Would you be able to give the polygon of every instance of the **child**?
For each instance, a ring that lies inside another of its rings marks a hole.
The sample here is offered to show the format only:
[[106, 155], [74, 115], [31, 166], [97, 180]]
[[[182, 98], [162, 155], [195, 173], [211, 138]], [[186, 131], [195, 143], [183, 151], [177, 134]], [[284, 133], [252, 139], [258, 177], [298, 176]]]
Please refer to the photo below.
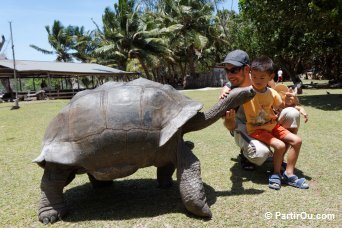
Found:
[[[252, 137], [261, 141], [273, 148], [274, 152], [273, 158], [274, 172], [269, 179], [269, 188], [277, 190], [281, 188], [281, 181], [289, 185], [303, 189], [307, 189], [309, 187], [304, 178], [298, 178], [294, 173], [295, 165], [298, 158], [302, 142], [301, 138], [287, 130], [276, 122], [277, 117], [272, 109], [277, 109], [282, 106], [282, 100], [279, 94], [273, 89], [267, 87], [268, 82], [274, 77], [274, 70], [273, 61], [267, 57], [259, 57], [252, 62], [251, 67], [251, 73], [252, 85], [257, 94], [252, 100], [244, 104], [243, 107], [246, 115], [247, 123], [246, 125], [248, 134]], [[281, 167], [284, 155], [286, 151], [286, 144], [291, 145], [293, 149], [288, 151], [287, 166], [285, 172], [281, 176]]]

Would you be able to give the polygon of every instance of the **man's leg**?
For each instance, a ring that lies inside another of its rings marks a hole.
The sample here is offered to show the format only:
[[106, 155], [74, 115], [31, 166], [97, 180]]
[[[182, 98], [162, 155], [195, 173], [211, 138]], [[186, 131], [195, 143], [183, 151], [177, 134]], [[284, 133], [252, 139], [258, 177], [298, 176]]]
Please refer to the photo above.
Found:
[[245, 125], [241, 124], [239, 124], [238, 128], [234, 132], [234, 136], [236, 143], [242, 150], [243, 155], [252, 163], [259, 166], [263, 164], [268, 158], [268, 157], [272, 156], [272, 152], [268, 146], [267, 146], [263, 143], [248, 136], [247, 132], [246, 131]]
[[298, 129], [300, 125], [300, 112], [296, 109], [292, 107], [288, 107], [284, 109], [283, 109], [279, 115], [278, 119], [278, 123], [291, 132], [295, 134], [298, 132]]

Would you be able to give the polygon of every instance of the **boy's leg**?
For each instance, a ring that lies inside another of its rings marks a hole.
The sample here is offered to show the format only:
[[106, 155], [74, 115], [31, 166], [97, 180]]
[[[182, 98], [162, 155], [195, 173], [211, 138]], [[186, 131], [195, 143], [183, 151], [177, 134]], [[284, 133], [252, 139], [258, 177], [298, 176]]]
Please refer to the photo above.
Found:
[[274, 172], [269, 178], [269, 188], [273, 189], [278, 190], [281, 188], [281, 182], [282, 176], [280, 172], [281, 172], [281, 165], [283, 161], [283, 157], [285, 152], [285, 143], [280, 140], [276, 138], [270, 133], [266, 131], [262, 130], [257, 130], [251, 134], [251, 137], [253, 137], [257, 139], [274, 148], [273, 161], [274, 168]]
[[298, 160], [299, 154], [301, 147], [302, 141], [300, 137], [294, 134], [290, 133], [288, 133], [283, 139], [283, 141], [291, 145], [291, 146], [288, 151], [287, 159], [287, 163], [286, 172], [288, 176], [294, 175], [294, 171], [297, 160]]
[[286, 170], [283, 175], [283, 179], [284, 183], [288, 184], [288, 185], [296, 187], [302, 189], [307, 189], [310, 187], [309, 186], [306, 182], [305, 178], [299, 178], [294, 174], [294, 170], [299, 154], [302, 142], [301, 138], [294, 134], [290, 133], [283, 138], [284, 141], [288, 141], [289, 144], [291, 144], [291, 148], [289, 149], [288, 156], [288, 161]]
[[278, 139], [272, 135], [273, 134], [264, 130], [257, 130], [251, 134], [251, 138], [252, 137], [270, 146], [274, 149], [273, 158], [274, 169], [274, 173], [280, 174], [281, 172], [281, 167], [286, 147], [284, 142]]

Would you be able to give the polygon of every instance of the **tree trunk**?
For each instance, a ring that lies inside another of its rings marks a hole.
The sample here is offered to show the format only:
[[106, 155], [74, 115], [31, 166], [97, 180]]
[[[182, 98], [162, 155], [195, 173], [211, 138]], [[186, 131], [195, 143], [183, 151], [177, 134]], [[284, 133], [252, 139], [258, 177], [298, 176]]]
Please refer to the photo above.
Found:
[[138, 57], [138, 59], [140, 63], [143, 68], [147, 79], [151, 80], [151, 76], [150, 75], [147, 67], [145, 63], [141, 57]]
[[0, 52], [2, 48], [5, 43], [5, 38], [2, 34], [2, 39], [0, 43]]
[[194, 45], [192, 44], [187, 50], [187, 55], [189, 66], [190, 76], [193, 77], [195, 76], [195, 71], [194, 56]]
[[1, 83], [4, 88], [5, 88], [7, 94], [8, 93], [12, 93], [13, 91], [10, 85], [10, 83], [9, 79], [1, 79]]
[[1, 79], [1, 83], [2, 85], [5, 89], [7, 94], [9, 94], [10, 98], [11, 103], [15, 97], [12, 89], [10, 84], [10, 80], [8, 79]]

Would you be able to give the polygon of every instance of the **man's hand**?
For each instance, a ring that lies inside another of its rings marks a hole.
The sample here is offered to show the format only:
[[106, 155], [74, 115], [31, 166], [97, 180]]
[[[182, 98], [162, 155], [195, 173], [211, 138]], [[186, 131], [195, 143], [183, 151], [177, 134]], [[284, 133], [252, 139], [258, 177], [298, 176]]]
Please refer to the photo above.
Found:
[[228, 120], [234, 120], [236, 115], [236, 111], [233, 109], [229, 109], [231, 110], [226, 111], [225, 119]]
[[298, 105], [299, 102], [297, 97], [294, 93], [290, 91], [291, 92], [286, 92], [285, 97], [285, 106], [290, 107], [288, 106], [293, 106]]
[[226, 111], [226, 113], [224, 117], [224, 124], [227, 129], [231, 131], [233, 131], [234, 130], [236, 126], [235, 121], [236, 111], [233, 109]]
[[226, 86], [224, 86], [221, 91], [221, 93], [219, 97], [221, 99], [225, 98], [229, 93], [231, 90], [232, 89]]

